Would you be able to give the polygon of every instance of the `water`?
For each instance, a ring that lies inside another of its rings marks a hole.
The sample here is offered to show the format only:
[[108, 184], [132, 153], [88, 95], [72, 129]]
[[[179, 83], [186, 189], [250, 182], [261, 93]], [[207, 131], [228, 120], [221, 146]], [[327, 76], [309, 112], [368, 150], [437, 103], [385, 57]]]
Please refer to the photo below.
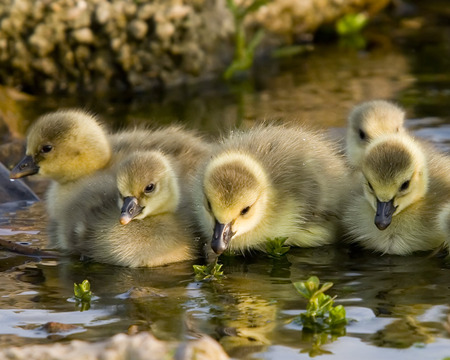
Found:
[[[100, 340], [129, 329], [133, 324], [140, 330], [149, 330], [158, 338], [166, 340], [190, 339], [203, 332], [219, 340], [231, 357], [242, 359], [301, 359], [319, 355], [328, 359], [379, 358], [412, 359], [443, 359], [450, 356], [449, 284], [450, 267], [442, 257], [423, 254], [407, 257], [383, 256], [359, 251], [342, 246], [291, 250], [285, 260], [272, 260], [264, 256], [223, 258], [225, 278], [218, 282], [195, 282], [192, 266], [195, 262], [150, 269], [129, 269], [79, 261], [75, 258], [43, 260], [0, 250], [0, 346], [74, 340]], [[98, 113], [115, 129], [138, 124], [164, 124], [181, 121], [189, 127], [203, 130], [212, 136], [236, 127], [246, 128], [261, 120], [270, 119], [276, 122], [299, 122], [325, 129], [338, 138], [342, 137], [347, 112], [355, 103], [375, 98], [392, 99], [404, 106], [408, 114], [407, 127], [417, 135], [428, 139], [445, 152], [450, 152], [450, 28], [441, 20], [448, 16], [444, 11], [425, 30], [408, 25], [396, 27], [385, 37], [378, 30], [366, 34], [371, 44], [370, 51], [360, 52], [325, 44], [305, 57], [288, 59], [269, 66], [260, 64], [255, 71], [258, 75], [243, 83], [231, 85], [209, 84], [159, 95], [108, 94], [103, 97], [40, 97], [23, 111], [31, 118], [59, 107], [82, 106]], [[337, 296], [336, 302], [345, 306], [350, 320], [344, 337], [316, 336], [306, 333], [292, 320], [305, 309], [306, 303], [296, 292], [292, 284], [313, 275], [336, 284], [328, 292]], [[46, 216], [42, 202], [31, 206], [5, 207], [0, 214], [0, 234], [2, 238], [43, 247], [46, 242]], [[89, 310], [82, 311], [73, 298], [73, 283], [88, 279], [95, 296]], [[77, 326], [67, 332], [50, 334], [40, 327], [51, 320]]]

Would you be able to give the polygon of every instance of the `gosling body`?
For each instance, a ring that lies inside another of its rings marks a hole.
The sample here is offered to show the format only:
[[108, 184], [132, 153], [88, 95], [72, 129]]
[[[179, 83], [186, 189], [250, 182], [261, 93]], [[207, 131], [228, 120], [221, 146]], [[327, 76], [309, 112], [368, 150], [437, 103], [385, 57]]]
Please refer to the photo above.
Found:
[[375, 140], [368, 147], [362, 161], [362, 172], [360, 193], [354, 196], [350, 201], [344, 218], [344, 222], [349, 240], [359, 244], [364, 248], [385, 254], [406, 255], [416, 251], [422, 251], [435, 249], [443, 244], [445, 237], [443, 229], [445, 220], [439, 220], [439, 214], [449, 200], [450, 188], [450, 162], [449, 158], [422, 144], [406, 134], [395, 134], [385, 136]]
[[347, 180], [348, 172], [343, 158], [336, 154], [334, 146], [317, 133], [300, 128], [277, 126], [257, 126], [246, 132], [235, 132], [223, 141], [212, 158], [200, 173], [194, 195], [197, 200], [197, 215], [203, 233], [211, 242], [212, 249], [219, 254], [228, 249], [234, 251], [258, 250], [265, 251], [267, 238], [288, 237], [287, 243], [294, 246], [311, 247], [333, 243], [338, 229], [338, 220], [342, 198], [347, 190]]
[[359, 169], [361, 165], [363, 155], [366, 148], [370, 142], [377, 138], [385, 135], [405, 132], [404, 127], [405, 113], [401, 108], [394, 104], [384, 100], [374, 100], [359, 104], [353, 108], [348, 117], [347, 133], [346, 140], [346, 152], [349, 163], [353, 167]]
[[[197, 258], [197, 252], [191, 223], [187, 217], [184, 207], [176, 166], [170, 157], [156, 151], [151, 152], [137, 152], [130, 155], [118, 164], [116, 177], [109, 174], [99, 174], [89, 179], [89, 186], [84, 186], [67, 206], [65, 216], [62, 222], [66, 234], [70, 234], [69, 251], [87, 256], [99, 262], [130, 267], [152, 267]], [[135, 198], [137, 208], [132, 209], [126, 199]], [[125, 222], [121, 220], [124, 213], [134, 215]]]

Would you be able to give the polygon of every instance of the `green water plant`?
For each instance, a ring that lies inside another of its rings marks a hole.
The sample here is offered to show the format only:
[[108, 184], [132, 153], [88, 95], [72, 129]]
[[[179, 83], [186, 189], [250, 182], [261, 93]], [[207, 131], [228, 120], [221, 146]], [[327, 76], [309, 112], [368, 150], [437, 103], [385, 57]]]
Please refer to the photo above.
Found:
[[309, 331], [317, 333], [322, 332], [327, 332], [339, 334], [345, 331], [345, 326], [347, 323], [345, 308], [341, 305], [334, 306], [334, 298], [324, 293], [333, 286], [333, 283], [327, 282], [321, 285], [318, 277], [312, 275], [308, 280], [296, 282], [293, 285], [300, 294], [308, 300], [306, 312], [301, 314], [297, 320], [303, 327], [303, 329]]
[[355, 14], [347, 14], [340, 18], [336, 23], [336, 31], [339, 36], [348, 36], [356, 34], [361, 32], [366, 25], [368, 21], [368, 16], [364, 13], [357, 13]]
[[238, 71], [248, 70], [253, 65], [255, 50], [262, 40], [264, 36], [264, 31], [260, 28], [248, 42], [244, 25], [244, 20], [247, 15], [258, 10], [262, 6], [268, 3], [271, 0], [254, 0], [247, 6], [237, 5], [234, 0], [226, 0], [227, 5], [233, 16], [235, 27], [235, 36], [234, 40], [235, 50], [233, 61], [225, 71], [223, 75], [225, 79], [229, 79]]
[[217, 263], [217, 261], [216, 261], [206, 265], [193, 265], [196, 280], [217, 280], [223, 277], [222, 264]]
[[268, 238], [266, 244], [266, 251], [268, 255], [268, 256], [273, 258], [278, 259], [282, 257], [290, 250], [290, 246], [285, 246], [285, 243], [288, 238], [289, 237], [277, 237], [275, 238]]
[[340, 38], [339, 41], [340, 46], [345, 48], [360, 49], [364, 49], [366, 46], [366, 40], [361, 31], [366, 25], [368, 21], [368, 16], [364, 13], [359, 13], [355, 14], [347, 14], [338, 20], [335, 27], [336, 31]]
[[84, 280], [81, 284], [74, 283], [74, 294], [77, 304], [81, 304], [81, 311], [88, 310], [90, 307], [90, 302], [92, 297], [92, 293], [90, 289], [90, 284], [88, 280]]

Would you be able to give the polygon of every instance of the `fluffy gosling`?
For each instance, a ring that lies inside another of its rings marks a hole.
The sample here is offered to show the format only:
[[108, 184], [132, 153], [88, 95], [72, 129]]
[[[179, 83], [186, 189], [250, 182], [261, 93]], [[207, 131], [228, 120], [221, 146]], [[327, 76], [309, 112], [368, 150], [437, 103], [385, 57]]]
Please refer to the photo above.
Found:
[[64, 247], [62, 243], [62, 229], [57, 229], [64, 210], [78, 189], [85, 180], [89, 183], [89, 178], [99, 171], [111, 171], [124, 158], [129, 154], [135, 151], [155, 149], [182, 159], [181, 165], [183, 174], [191, 178], [199, 165], [209, 153], [209, 146], [202, 138], [192, 131], [185, 130], [178, 126], [155, 130], [137, 129], [114, 134], [108, 134], [95, 116], [81, 110], [60, 110], [55, 112], [42, 116], [33, 123], [28, 131], [26, 155], [22, 160], [11, 172], [10, 178], [19, 178], [39, 173], [53, 180], [46, 195], [46, 205], [50, 220], [50, 229], [52, 234], [57, 233], [57, 243], [54, 244], [55, 237], [51, 237], [50, 246]]
[[40, 117], [31, 125], [27, 135], [26, 155], [11, 172], [10, 177], [15, 179], [36, 174], [40, 174], [53, 180], [47, 193], [47, 208], [51, 221], [55, 219], [61, 211], [66, 201], [71, 195], [79, 179], [88, 176], [101, 169], [109, 167], [112, 151], [104, 129], [95, 116], [80, 110], [60, 110]]
[[433, 151], [430, 146], [425, 147], [411, 137], [405, 134], [393, 134], [378, 138], [369, 145], [362, 160], [363, 183], [360, 194], [350, 199], [344, 219], [344, 223], [351, 241], [355, 242], [368, 249], [388, 254], [406, 255], [416, 251], [436, 249], [444, 242], [444, 233], [438, 222], [438, 215], [445, 203], [449, 201], [450, 185], [450, 159]]
[[197, 217], [204, 235], [211, 240], [211, 246], [215, 253], [220, 254], [228, 249], [242, 252], [252, 249], [264, 251], [267, 238], [284, 236], [288, 237], [287, 243], [294, 246], [311, 247], [332, 243], [336, 239], [337, 221], [341, 208], [342, 198], [347, 190], [348, 172], [344, 159], [336, 154], [334, 146], [317, 133], [299, 128], [276, 126], [259, 126], [245, 132], [235, 132], [225, 139], [199, 176], [194, 191], [194, 197], [197, 201]]
[[196, 258], [197, 253], [190, 221], [184, 217], [179, 178], [170, 158], [158, 151], [133, 153], [118, 165], [116, 178], [106, 173], [92, 177], [88, 186], [82, 188], [68, 205], [65, 220], [65, 229], [75, 237], [69, 242], [71, 252], [83, 254], [99, 262], [129, 267], [153, 267]]

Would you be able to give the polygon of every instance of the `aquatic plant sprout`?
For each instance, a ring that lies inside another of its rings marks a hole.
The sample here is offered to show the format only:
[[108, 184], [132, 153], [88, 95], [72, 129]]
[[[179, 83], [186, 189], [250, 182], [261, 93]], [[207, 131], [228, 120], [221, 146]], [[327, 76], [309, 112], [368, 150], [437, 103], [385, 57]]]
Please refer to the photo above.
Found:
[[333, 286], [333, 283], [327, 282], [320, 286], [320, 281], [318, 277], [312, 276], [307, 280], [293, 283], [294, 286], [299, 293], [299, 294], [308, 299], [308, 303], [305, 314], [304, 312], [295, 320], [302, 325], [304, 330], [315, 332], [327, 332], [335, 334], [341, 334], [345, 332], [345, 326], [347, 323], [345, 308], [341, 305], [334, 306], [334, 298], [324, 293]]
[[266, 247], [266, 251], [269, 257], [275, 258], [277, 259], [283, 256], [290, 250], [290, 246], [286, 246], [284, 245], [288, 237], [278, 237], [271, 239], [267, 239]]
[[223, 277], [223, 271], [221, 271], [222, 265], [223, 264], [218, 264], [217, 261], [215, 262], [210, 263], [212, 264], [204, 265], [193, 265], [196, 280], [217, 280]]
[[81, 311], [88, 310], [90, 307], [90, 302], [92, 297], [92, 293], [90, 289], [90, 284], [88, 280], [84, 280], [81, 284], [78, 284], [74, 283], [74, 294], [77, 304], [81, 304]]
[[262, 6], [268, 3], [270, 0], [256, 0], [246, 7], [237, 5], [234, 0], [226, 0], [227, 6], [230, 10], [233, 16], [235, 25], [235, 52], [233, 61], [225, 71], [223, 77], [227, 80], [233, 77], [234, 74], [238, 71], [244, 71], [249, 69], [253, 65], [254, 59], [254, 55], [256, 48], [260, 43], [264, 36], [264, 31], [260, 28], [253, 37], [247, 42], [244, 26], [244, 18], [250, 13], [257, 11]]

